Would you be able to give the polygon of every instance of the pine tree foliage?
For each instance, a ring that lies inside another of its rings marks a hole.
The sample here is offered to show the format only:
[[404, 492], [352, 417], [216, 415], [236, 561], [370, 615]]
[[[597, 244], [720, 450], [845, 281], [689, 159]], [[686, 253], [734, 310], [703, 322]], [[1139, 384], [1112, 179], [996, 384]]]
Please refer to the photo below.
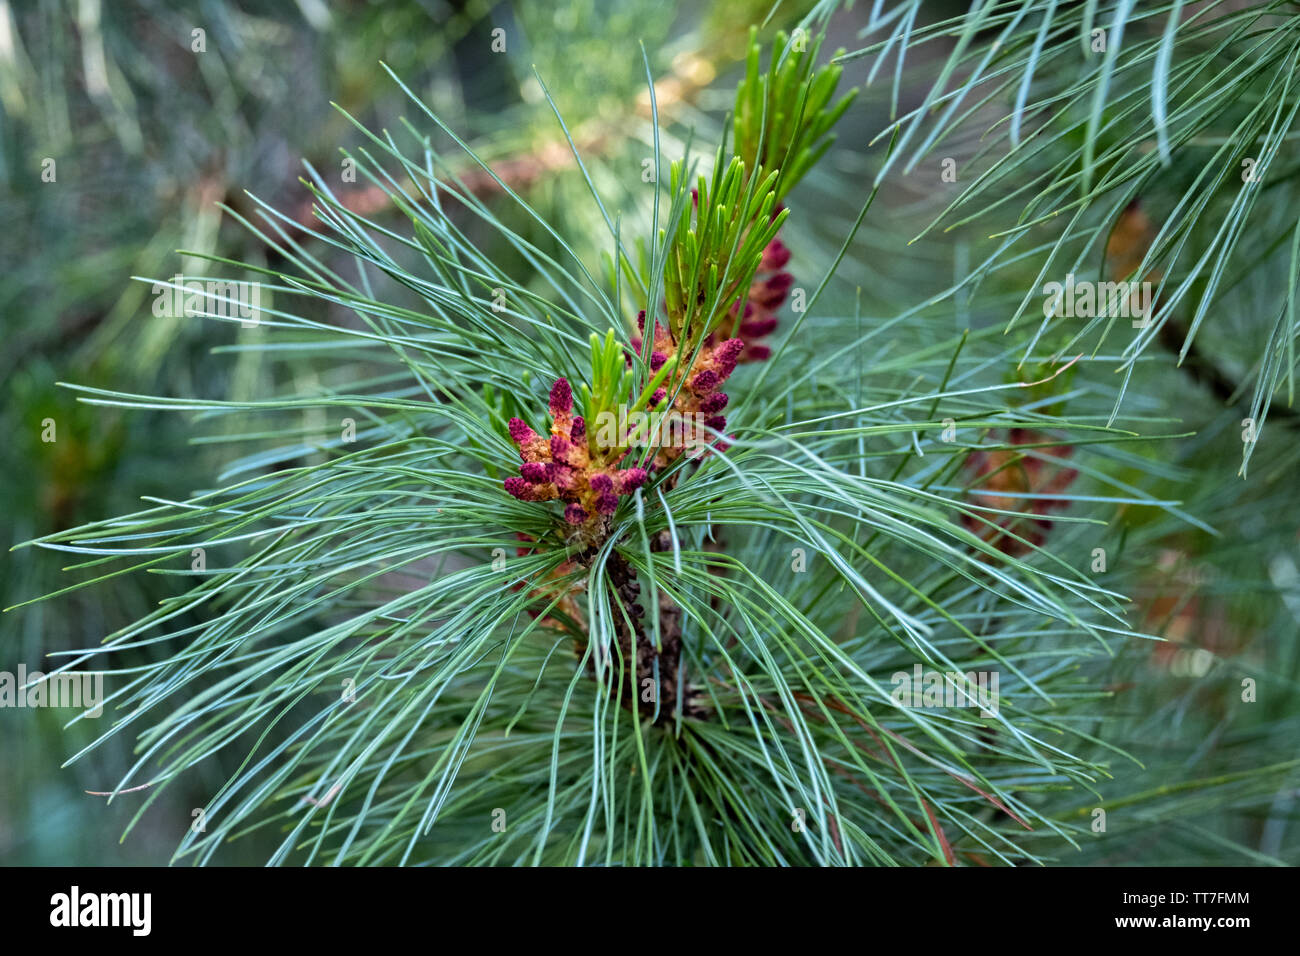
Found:
[[[272, 864], [547, 865], [1000, 865], [1097, 859], [1097, 809], [1169, 839], [1175, 857], [1191, 832], [1237, 861], [1280, 862], [1293, 854], [1295, 755], [1259, 756], [1295, 730], [1295, 652], [1270, 643], [1270, 660], [1215, 664], [1221, 683], [1206, 691], [1126, 693], [1182, 608], [1136, 612], [1134, 567], [1153, 572], [1171, 544], [1260, 523], [1268, 485], [1248, 502], [1187, 482], [1225, 426], [1195, 436], [1168, 401], [1148, 345], [1176, 326], [1185, 359], [1226, 301], [1288, 289], [1214, 373], [1234, 380], [1259, 425], [1293, 369], [1296, 226], [1260, 193], [1292, 188], [1282, 162], [1295, 120], [1290, 5], [978, 2], [960, 18], [925, 25], [918, 0], [871, 7], [872, 46], [827, 57], [819, 39], [836, 4], [818, 3], [790, 33], [750, 33], [732, 112], [717, 129], [662, 136], [649, 55], [651, 198], [612, 185], [537, 73], [541, 104], [568, 146], [598, 238], [567, 231], [389, 70], [413, 108], [401, 130], [373, 129], [351, 117], [357, 145], [344, 151], [400, 221], [356, 210], [311, 166], [315, 227], [264, 201], [240, 220], [274, 256], [245, 263], [208, 255], [214, 269], [258, 273], [263, 336], [238, 348], [318, 369], [258, 398], [163, 397], [71, 384], [90, 405], [180, 412], [236, 449], [214, 487], [34, 541], [72, 558], [81, 580], [48, 597], [146, 572], [171, 579], [173, 596], [66, 665], [104, 671], [112, 689], [103, 739], [130, 734], [138, 757], [111, 799], [139, 801], [138, 817], [185, 775], [216, 762], [235, 768], [176, 851], [180, 862], [217, 862], [235, 837], [270, 837]], [[879, 218], [882, 186], [936, 158], [971, 123], [986, 131], [959, 193], [935, 224], [978, 227], [973, 263], [950, 286], [912, 265], [925, 300], [898, 304], [884, 268], [864, 249], [899, 231]], [[872, 154], [873, 171], [831, 245], [801, 212], [801, 197], [834, 188], [832, 132], [854, 114], [839, 65], [872, 56], [872, 77], [895, 55], [894, 111]], [[1063, 274], [1159, 282], [1154, 318], [1111, 354], [1125, 323], [1029, 321], [1043, 281]], [[1265, 533], [1274, 601], [1239, 615], [1252, 633], [1294, 632], [1299, 575], [1276, 534]], [[919, 106], [897, 108], [912, 57], [933, 41], [950, 49]], [[1216, 589], [1196, 599], [1248, 602], [1253, 580], [1228, 545], [1216, 546]], [[668, 411], [704, 420], [692, 452], [648, 435]], [[1279, 675], [1269, 701], [1234, 724], [1238, 676]], [[998, 674], [997, 706], [963, 692], [954, 675]], [[1248, 256], [1280, 281], [1232, 283], [1231, 263]], [[1253, 453], [1272, 476], [1294, 464], [1294, 451], [1271, 445]], [[1131, 753], [1174, 724], [1177, 741], [1157, 760]], [[620, 415], [643, 423], [609, 440], [599, 427]], [[1257, 156], [1258, 180], [1238, 182], [1242, 150]], [[1262, 818], [1263, 835], [1247, 844], [1240, 815]], [[865, 310], [862, 289], [876, 268], [883, 278]], [[487, 179], [505, 201], [486, 200], [472, 184]]]
[[[896, 120], [898, 155], [880, 167], [878, 183], [897, 165], [907, 172], [932, 155], [965, 124], [978, 124], [984, 135], [971, 160], [979, 172], [934, 225], [978, 223], [998, 243], [966, 281], [978, 282], [988, 271], [1026, 258], [1039, 268], [1008, 324], [1034, 321], [1031, 308], [1045, 279], [1067, 273], [1156, 283], [1157, 305], [1139, 334], [1124, 342], [1118, 367], [1130, 381], [1137, 360], [1155, 343], [1162, 342], [1183, 362], [1191, 356], [1204, 363], [1197, 336], [1203, 325], [1237, 301], [1239, 278], [1249, 262], [1285, 270], [1292, 280], [1284, 299], [1249, 305], [1269, 312], [1271, 323], [1256, 323], [1239, 360], [1254, 381], [1249, 391], [1249, 416], [1263, 429], [1272, 398], [1285, 379], [1288, 409], [1294, 399], [1295, 286], [1300, 234], [1292, 217], [1280, 212], [1294, 207], [1295, 169], [1286, 164], [1300, 103], [1295, 4], [1269, 3], [977, 3], [969, 15], [914, 30], [919, 3], [895, 5], [889, 16], [898, 19], [888, 40], [845, 54], [844, 60], [895, 49], [901, 66], [904, 56], [940, 38], [957, 37], [921, 104]], [[1125, 210], [1141, 205], [1151, 225], [1122, 275], [1108, 275], [1107, 241], [1125, 241]], [[1055, 350], [1066, 356], [1117, 340], [1114, 317], [1094, 316]], [[1251, 385], [1248, 380], [1222, 387], [1226, 398]], [[1243, 471], [1255, 446], [1243, 444]]]

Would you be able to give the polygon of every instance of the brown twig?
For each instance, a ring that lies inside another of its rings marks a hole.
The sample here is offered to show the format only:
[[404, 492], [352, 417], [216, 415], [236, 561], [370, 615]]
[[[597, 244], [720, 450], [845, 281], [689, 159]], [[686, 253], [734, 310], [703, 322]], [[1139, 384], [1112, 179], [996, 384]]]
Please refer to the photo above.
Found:
[[654, 716], [656, 723], [666, 723], [672, 718], [680, 695], [683, 716], [698, 719], [706, 717], [707, 711], [691, 686], [682, 677], [681, 611], [663, 590], [659, 590], [659, 646], [655, 644], [654, 636], [647, 633], [643, 622], [644, 610], [639, 602], [640, 586], [631, 565], [615, 550], [607, 562], [612, 601], [615, 606], [615, 632], [622, 660], [631, 663], [634, 669], [627, 684], [621, 683], [620, 702], [631, 709], [634, 695], [636, 706], [644, 716]]

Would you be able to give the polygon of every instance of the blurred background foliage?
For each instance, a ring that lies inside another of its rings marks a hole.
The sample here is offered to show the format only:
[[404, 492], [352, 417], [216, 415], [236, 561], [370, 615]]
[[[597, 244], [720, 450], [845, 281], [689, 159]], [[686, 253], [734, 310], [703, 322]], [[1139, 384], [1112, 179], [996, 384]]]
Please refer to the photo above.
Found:
[[[200, 439], [214, 432], [191, 416], [80, 405], [58, 381], [164, 396], [261, 397], [321, 375], [338, 384], [373, 372], [336, 354], [325, 372], [309, 353], [245, 349], [257, 328], [153, 315], [151, 280], [211, 269], [178, 249], [273, 266], [275, 254], [238, 222], [258, 212], [245, 190], [308, 227], [312, 221], [302, 162], [317, 168], [345, 202], [382, 218], [383, 193], [342, 177], [342, 151], [365, 144], [332, 100], [370, 127], [402, 136], [405, 116], [441, 150], [452, 144], [419, 117], [378, 63], [385, 62], [594, 265], [606, 247], [604, 228], [532, 66], [562, 115], [606, 204], [634, 219], [653, 132], [640, 41], [655, 77], [663, 153], [712, 152], [731, 102], [749, 24], [763, 22], [773, 4], [763, 0], [696, 5], [644, 0], [517, 3], [129, 0], [0, 0], [0, 231], [5, 457], [0, 489], [10, 544], [131, 509], [145, 495], [174, 499], [215, 484], [232, 459]], [[1248, 482], [1237, 476], [1245, 398], [1219, 394], [1189, 369], [1154, 351], [1139, 361], [1118, 426], [1177, 437], [1080, 453], [1077, 492], [1124, 498], [1052, 527], [1051, 551], [1081, 569], [1107, 551], [1099, 582], [1135, 599], [1130, 622], [1166, 639], [1103, 647], [1080, 679], [1101, 677], [1113, 695], [1083, 729], [1136, 759], [1096, 746], [1115, 774], [1086, 805], [1075, 792], [1058, 804], [1061, 820], [1086, 820], [1096, 806], [1108, 808], [1108, 829], [1071, 853], [1035, 848], [1065, 864], [1293, 863], [1300, 859], [1296, 798], [1300, 784], [1296, 445], [1285, 418], [1255, 452]], [[1012, 376], [1033, 324], [1000, 334], [1036, 277], [1037, 261], [1015, 264], [952, 296], [941, 296], [979, 264], [988, 229], [935, 230], [908, 246], [966, 185], [943, 181], [937, 154], [889, 182], [827, 291], [828, 312], [852, 321], [808, 318], [798, 352], [811, 363], [874, 326], [880, 351], [859, 356], [864, 391], [886, 395], [938, 384], [965, 329], [963, 368], [972, 384]], [[214, 760], [151, 806], [125, 841], [118, 840], [139, 803], [86, 795], [113, 787], [133, 761], [124, 736], [59, 769], [100, 731], [87, 720], [63, 730], [68, 711], [0, 710], [0, 860], [7, 864], [165, 863], [198, 808], [234, 769]], [[839, 145], [794, 193], [789, 243], [799, 283], [814, 284], [837, 254], [884, 155], [872, 137], [921, 101], [951, 43], [942, 39], [909, 54], [894, 103], [890, 62], [841, 125]], [[138, 574], [0, 617], [0, 669], [41, 668], [49, 652], [92, 646], [176, 590], [167, 576]], [[1249, 340], [1286, 265], [1264, 257], [1252, 277], [1230, 289], [1204, 348], [1245, 381], [1257, 355]], [[1106, 423], [1115, 402], [1114, 363], [1091, 359], [1060, 385], [1075, 422]], [[54, 552], [27, 550], [0, 556], [5, 607], [65, 585]], [[505, 220], [545, 251], [553, 241], [502, 198], [496, 184], [466, 167], [467, 182]], [[826, 49], [859, 47], [872, 3], [833, 16]], [[261, 862], [277, 837], [255, 835], [234, 845], [224, 862]], [[963, 169], [980, 148], [977, 134], [951, 137], [940, 149]], [[298, 231], [307, 248], [345, 270], [347, 255]], [[813, 5], [785, 3], [767, 28], [789, 27]], [[965, 12], [966, 4], [934, 2], [921, 15], [932, 22]], [[847, 62], [846, 80], [862, 85], [876, 62], [870, 57]], [[509, 249], [488, 250], [505, 271], [524, 269]], [[1242, 706], [1241, 678], [1258, 681], [1258, 703]], [[39, 440], [44, 419], [57, 422], [57, 442]], [[54, 159], [55, 181], [41, 181], [45, 160]], [[492, 50], [497, 30], [505, 30], [506, 51]]]

